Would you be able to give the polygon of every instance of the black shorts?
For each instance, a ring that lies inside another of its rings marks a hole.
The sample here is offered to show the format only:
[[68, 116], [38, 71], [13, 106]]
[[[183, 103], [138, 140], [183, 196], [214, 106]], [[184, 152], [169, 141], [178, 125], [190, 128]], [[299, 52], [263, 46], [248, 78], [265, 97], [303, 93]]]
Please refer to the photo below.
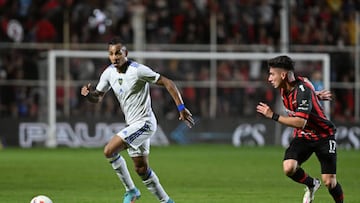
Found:
[[325, 138], [317, 141], [311, 141], [300, 138], [294, 138], [291, 142], [289, 147], [285, 150], [284, 160], [290, 159], [294, 159], [298, 161], [300, 167], [305, 161], [309, 159], [313, 152], [315, 153], [321, 165], [321, 174], [336, 174], [336, 162], [337, 158], [336, 145], [336, 141], [334, 137]]

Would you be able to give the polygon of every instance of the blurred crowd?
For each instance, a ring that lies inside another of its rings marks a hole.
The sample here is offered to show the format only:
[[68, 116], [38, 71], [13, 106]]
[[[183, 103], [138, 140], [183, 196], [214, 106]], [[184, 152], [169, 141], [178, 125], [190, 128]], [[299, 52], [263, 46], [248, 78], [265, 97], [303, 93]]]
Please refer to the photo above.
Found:
[[[237, 44], [246, 45], [269, 45], [276, 51], [280, 46], [280, 13], [282, 1], [270, 0], [188, 0], [179, 1], [164, 0], [0, 0], [0, 43], [61, 43], [65, 42], [85, 44], [98, 43], [105, 43], [114, 36], [119, 36], [128, 44], [134, 43], [134, 15], [143, 15], [146, 44], [211, 44], [210, 34], [211, 19], [216, 18], [216, 44], [227, 45]], [[288, 0], [290, 45], [331, 45], [340, 48], [355, 45], [356, 31], [355, 17], [360, 5], [357, 0]], [[226, 117], [231, 116], [256, 116], [254, 107], [260, 99], [273, 104], [277, 101], [276, 92], [269, 87], [256, 88], [245, 85], [241, 88], [221, 87], [217, 88], [217, 115]], [[45, 59], [40, 50], [15, 49], [9, 50], [0, 48], [1, 55], [0, 64], [0, 80], [32, 80], [45, 79], [46, 73]], [[46, 97], [46, 91], [36, 86], [2, 85], [0, 82], [0, 116], [36, 117], [40, 114], [41, 98]], [[153, 61], [146, 62], [157, 71], [177, 81], [210, 81], [210, 62], [194, 62], [170, 60], [165, 62]], [[217, 61], [217, 81], [263, 82], [267, 77], [263, 62], [237, 61]], [[100, 106], [95, 108], [84, 102], [78, 93], [80, 87], [76, 85], [67, 90], [62, 85], [57, 88], [57, 105], [60, 116], [65, 102], [69, 102], [71, 114], [78, 115], [88, 113], [113, 115], [118, 113], [117, 106], [110, 97]], [[74, 59], [70, 60], [70, 76], [60, 70], [57, 74], [57, 79], [86, 80], [95, 80], [106, 64], [90, 59]], [[354, 63], [352, 53], [346, 52], [331, 52], [331, 82], [354, 82]], [[187, 103], [196, 116], [209, 117], [209, 88], [196, 88], [186, 85], [182, 90]], [[333, 89], [336, 99], [333, 103], [332, 112], [335, 118], [345, 120], [352, 119], [354, 115], [354, 89]], [[170, 118], [177, 117], [176, 109], [168, 96], [160, 88], [152, 88], [153, 104], [160, 115]], [[315, 81], [321, 81], [321, 74], [311, 74], [321, 72], [321, 65], [317, 62], [296, 63], [307, 77]], [[70, 91], [70, 101], [63, 101], [65, 91]]]
[[[217, 44], [268, 44], [278, 46], [280, 37], [280, 11], [282, 1], [268, 0], [185, 0], [181, 1], [161, 0], [34, 0], [0, 0], [1, 22], [1, 41], [18, 42], [64, 42], [64, 22], [69, 23], [70, 34], [70, 42], [91, 43], [102, 43], [115, 34], [120, 36], [128, 43], [133, 43], [133, 28], [131, 18], [134, 13], [142, 13], [145, 18], [146, 43], [177, 43], [210, 44], [210, 36], [209, 32], [211, 15], [216, 14], [217, 28]], [[330, 45], [355, 45], [355, 15], [360, 3], [354, 0], [289, 0], [289, 13], [291, 44]]]

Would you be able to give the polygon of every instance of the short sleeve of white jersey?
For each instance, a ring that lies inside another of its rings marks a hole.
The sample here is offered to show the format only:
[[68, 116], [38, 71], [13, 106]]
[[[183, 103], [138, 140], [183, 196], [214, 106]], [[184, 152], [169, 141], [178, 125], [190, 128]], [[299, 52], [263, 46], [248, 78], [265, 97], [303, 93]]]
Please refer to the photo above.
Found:
[[156, 83], [159, 78], [160, 78], [160, 74], [154, 71], [150, 68], [144, 65], [142, 65], [138, 64], [138, 73], [137, 71], [138, 76], [140, 79], [150, 83]]
[[112, 67], [110, 66], [105, 69], [105, 70], [101, 75], [99, 81], [97, 85], [96, 90], [102, 92], [107, 92], [111, 87], [109, 81]]

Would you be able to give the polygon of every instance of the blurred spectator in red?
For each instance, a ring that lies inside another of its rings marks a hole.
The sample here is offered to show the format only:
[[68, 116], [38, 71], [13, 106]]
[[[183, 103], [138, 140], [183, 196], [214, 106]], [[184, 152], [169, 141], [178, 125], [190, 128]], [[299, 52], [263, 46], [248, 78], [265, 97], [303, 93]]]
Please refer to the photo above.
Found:
[[55, 28], [53, 24], [46, 18], [41, 18], [36, 24], [34, 29], [35, 29], [36, 42], [54, 42], [56, 39], [57, 33]]

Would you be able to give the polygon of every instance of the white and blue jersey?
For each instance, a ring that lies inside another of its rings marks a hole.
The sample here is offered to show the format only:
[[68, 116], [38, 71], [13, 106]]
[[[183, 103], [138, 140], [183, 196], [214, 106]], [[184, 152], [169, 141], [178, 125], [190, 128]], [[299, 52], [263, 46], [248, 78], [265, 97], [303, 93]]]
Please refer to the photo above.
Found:
[[[96, 87], [96, 90], [102, 92], [106, 92], [112, 89], [120, 105], [125, 117], [125, 121], [128, 126], [120, 131], [117, 135], [127, 142], [133, 149], [132, 153], [128, 153], [132, 156], [140, 155], [148, 153], [150, 140], [151, 135], [155, 133], [157, 126], [157, 122], [151, 106], [150, 88], [149, 83], [156, 83], [160, 76], [161, 75], [146, 66], [132, 61], [128, 61], [130, 62], [125, 73], [119, 73], [113, 65], [108, 66], [102, 74], [101, 74], [99, 82]], [[133, 151], [135, 150], [143, 150], [141, 151]]]
[[151, 107], [151, 103], [149, 83], [156, 83], [160, 76], [160, 74], [153, 71], [153, 70], [146, 66], [135, 62], [131, 62], [127, 69], [125, 73], [119, 73], [116, 68], [112, 65], [108, 66], [102, 74], [98, 84], [96, 90], [103, 92], [107, 92], [111, 88], [120, 104], [120, 106], [125, 116], [125, 122], [129, 125], [137, 121], [145, 119], [149, 119], [149, 117], [153, 116], [153, 112]]

